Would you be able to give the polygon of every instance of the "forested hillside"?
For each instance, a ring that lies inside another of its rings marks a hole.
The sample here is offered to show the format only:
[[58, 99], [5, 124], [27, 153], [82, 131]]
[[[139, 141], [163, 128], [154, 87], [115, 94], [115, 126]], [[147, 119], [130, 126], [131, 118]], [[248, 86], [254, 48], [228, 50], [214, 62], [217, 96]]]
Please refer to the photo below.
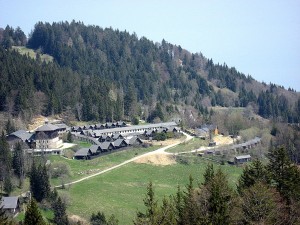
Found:
[[205, 58], [201, 53], [191, 53], [181, 47], [168, 43], [164, 40], [160, 43], [154, 43], [144, 37], [138, 38], [136, 34], [95, 26], [87, 26], [80, 22], [72, 21], [49, 24], [40, 22], [36, 24], [27, 42], [27, 47], [34, 49], [38, 54], [45, 53], [54, 57], [54, 63], [45, 63], [38, 57], [34, 60], [10, 50], [12, 45], [25, 45], [20, 29], [7, 28], [0, 30], [0, 42], [2, 46], [0, 53], [1, 60], [0, 73], [1, 82], [0, 87], [1, 98], [0, 105], [0, 110], [9, 112], [16, 116], [21, 115], [28, 119], [33, 115], [38, 114], [48, 115], [53, 114], [68, 113], [80, 120], [108, 121], [122, 119], [131, 119], [137, 117], [153, 120], [165, 120], [170, 118], [175, 114], [182, 114], [187, 107], [193, 108], [205, 117], [208, 113], [207, 107], [214, 106], [234, 107], [239, 106], [251, 106], [254, 111], [266, 118], [275, 118], [280, 121], [299, 122], [300, 106], [299, 94], [292, 89], [286, 90], [282, 87], [271, 84], [267, 85], [255, 81], [251, 76], [247, 76], [226, 65], [213, 64], [213, 60]]

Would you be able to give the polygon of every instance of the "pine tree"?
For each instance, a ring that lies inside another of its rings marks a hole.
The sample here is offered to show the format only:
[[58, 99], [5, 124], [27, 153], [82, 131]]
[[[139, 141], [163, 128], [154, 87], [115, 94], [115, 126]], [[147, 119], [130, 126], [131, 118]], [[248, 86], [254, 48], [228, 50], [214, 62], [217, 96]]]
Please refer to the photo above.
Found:
[[23, 182], [25, 173], [24, 168], [25, 161], [24, 156], [24, 154], [20, 143], [18, 142], [14, 150], [13, 157], [13, 167], [15, 175], [19, 178], [21, 186]]
[[33, 199], [32, 199], [29, 204], [26, 211], [25, 216], [24, 225], [46, 225], [45, 221], [44, 221], [40, 212], [38, 209], [38, 207], [36, 201]]
[[54, 218], [53, 220], [56, 225], [68, 225], [69, 223], [68, 218], [66, 213], [66, 209], [65, 202], [64, 204], [59, 196], [55, 202], [54, 202], [53, 206], [54, 214]]
[[214, 177], [214, 171], [213, 164], [208, 164], [205, 171], [203, 177], [204, 175], [204, 183], [202, 184], [206, 185], [209, 184]]
[[293, 164], [290, 160], [284, 147], [277, 148], [272, 148], [268, 156], [269, 158], [268, 171], [270, 171], [271, 178], [275, 183], [277, 189], [280, 194], [287, 200], [288, 204], [293, 200], [300, 201], [300, 171], [298, 167]]
[[90, 220], [91, 225], [106, 225], [107, 223], [106, 218], [103, 212], [97, 212], [97, 214], [92, 213]]
[[44, 199], [49, 196], [50, 192], [50, 185], [49, 178], [47, 172], [47, 170], [45, 164], [43, 167], [40, 163], [37, 168], [34, 161], [33, 162], [30, 175], [30, 189], [34, 198], [39, 202], [40, 202]]
[[157, 201], [155, 198], [152, 182], [150, 182], [147, 187], [147, 193], [145, 199], [143, 200], [146, 207], [146, 211], [145, 213], [139, 212], [137, 212], [137, 217], [135, 221], [134, 222], [135, 225], [144, 225], [148, 224], [149, 225], [156, 224], [158, 217], [158, 210]]
[[4, 186], [3, 190], [9, 195], [12, 191], [13, 189], [13, 185], [11, 181], [11, 176], [9, 172], [8, 172], [5, 177], [4, 179], [4, 183], [3, 187]]
[[274, 191], [264, 184], [258, 181], [250, 187], [243, 192], [241, 209], [242, 208], [244, 219], [243, 218], [245, 224], [266, 224], [267, 220], [270, 224], [272, 218], [274, 220], [275, 214], [275, 195]]
[[179, 225], [184, 225], [183, 211], [184, 209], [183, 198], [183, 194], [180, 188], [180, 186], [178, 186], [176, 195], [174, 199], [174, 201], [176, 212], [175, 210], [176, 218], [176, 223]]
[[243, 171], [243, 172], [238, 181], [237, 191], [241, 192], [245, 189], [250, 187], [255, 184], [255, 183], [260, 182], [267, 184], [271, 183], [270, 182], [269, 174], [266, 168], [266, 166], [264, 166], [260, 160], [257, 159], [253, 161], [250, 166], [246, 166]]
[[195, 196], [193, 184], [193, 179], [191, 175], [190, 174], [189, 180], [189, 184], [187, 185], [186, 190], [183, 197], [184, 203], [183, 220], [186, 225], [196, 225], [199, 218], [197, 214], [197, 205], [195, 200]]
[[225, 175], [221, 170], [222, 169], [218, 169], [218, 170], [214, 177], [211, 181], [209, 185], [209, 188], [210, 196], [208, 200], [209, 202], [209, 215], [210, 223], [215, 224], [221, 224], [223, 225], [230, 224], [230, 211], [231, 209], [229, 204], [232, 197], [231, 190], [228, 185], [228, 181]]

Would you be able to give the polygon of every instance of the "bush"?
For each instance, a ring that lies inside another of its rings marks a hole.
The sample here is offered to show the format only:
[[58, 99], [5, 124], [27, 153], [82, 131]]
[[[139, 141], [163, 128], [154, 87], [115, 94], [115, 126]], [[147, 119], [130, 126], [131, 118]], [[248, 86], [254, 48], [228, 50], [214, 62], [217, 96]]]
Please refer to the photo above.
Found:
[[56, 162], [52, 164], [51, 163], [50, 169], [50, 173], [52, 178], [58, 178], [64, 176], [68, 176], [66, 177], [70, 176], [70, 169], [69, 165], [62, 162]]
[[163, 141], [167, 139], [167, 137], [166, 133], [162, 132], [160, 133], [155, 133], [153, 139], [159, 141]]

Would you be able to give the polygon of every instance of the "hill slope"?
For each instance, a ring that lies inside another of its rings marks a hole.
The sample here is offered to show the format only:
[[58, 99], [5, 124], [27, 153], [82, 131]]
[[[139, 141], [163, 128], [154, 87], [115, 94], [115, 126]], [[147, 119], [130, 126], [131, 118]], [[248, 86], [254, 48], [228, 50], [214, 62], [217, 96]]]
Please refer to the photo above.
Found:
[[[30, 113], [41, 113], [46, 115], [65, 112], [73, 114], [80, 120], [95, 120], [99, 121], [125, 119], [139, 116], [151, 121], [155, 119], [165, 120], [176, 114], [183, 114], [188, 109], [193, 108], [206, 118], [208, 114], [207, 106], [222, 106], [231, 107], [251, 105], [254, 110], [266, 118], [278, 118], [283, 121], [295, 122], [299, 121], [300, 107], [299, 93], [286, 90], [273, 84], [269, 85], [259, 83], [252, 78], [224, 65], [214, 64], [212, 60], [206, 58], [200, 53], [193, 54], [179, 46], [168, 43], [164, 40], [160, 43], [154, 43], [145, 37], [139, 38], [134, 34], [108, 28], [104, 29], [97, 26], [86, 26], [82, 23], [73, 21], [49, 24], [40, 22], [36, 24], [32, 34], [26, 46], [52, 56], [55, 62], [48, 64], [19, 56], [15, 53], [1, 49], [3, 60], [1, 78], [8, 83], [0, 87], [1, 98], [0, 111], [11, 111], [16, 115]], [[34, 95], [42, 95], [43, 103], [38, 109], [27, 102]], [[16, 63], [19, 59], [23, 63]]]

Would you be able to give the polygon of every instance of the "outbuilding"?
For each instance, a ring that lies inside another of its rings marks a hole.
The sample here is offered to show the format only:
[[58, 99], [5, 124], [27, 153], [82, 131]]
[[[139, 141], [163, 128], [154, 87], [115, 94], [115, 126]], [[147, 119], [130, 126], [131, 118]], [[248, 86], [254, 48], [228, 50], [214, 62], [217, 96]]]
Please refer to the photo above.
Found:
[[251, 161], [251, 156], [249, 155], [239, 155], [241, 156], [237, 156], [234, 158], [234, 162], [236, 165], [245, 163]]

